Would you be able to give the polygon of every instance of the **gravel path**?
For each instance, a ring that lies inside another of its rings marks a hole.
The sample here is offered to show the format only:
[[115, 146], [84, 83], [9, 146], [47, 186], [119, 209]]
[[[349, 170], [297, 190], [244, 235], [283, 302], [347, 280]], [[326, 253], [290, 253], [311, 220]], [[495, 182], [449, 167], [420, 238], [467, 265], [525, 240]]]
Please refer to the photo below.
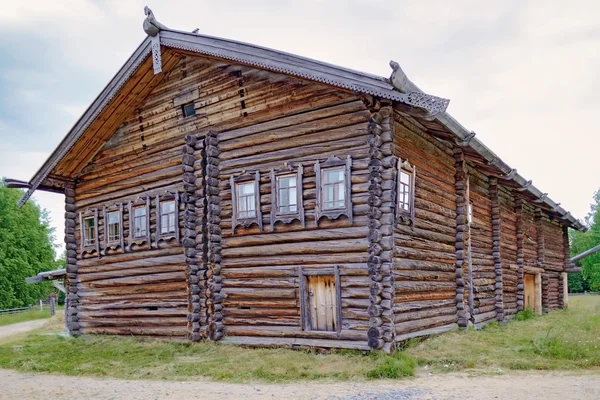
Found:
[[62, 376], [38, 374], [28, 374], [7, 370], [0, 370], [0, 399], [58, 400], [63, 399], [121, 399], [125, 400], [174, 399], [241, 399], [245, 400], [264, 399], [277, 399], [376, 400], [430, 400], [497, 399], [523, 400], [538, 399], [549, 400], [600, 399], [600, 375], [594, 374], [580, 375], [561, 373], [527, 373], [485, 377], [469, 377], [463, 374], [425, 375], [412, 379], [397, 381], [330, 383], [258, 384], [234, 384], [204, 381], [182, 382], [141, 381]]
[[0, 340], [4, 339], [4, 338], [22, 333], [42, 327], [49, 319], [42, 319], [36, 320], [23, 322], [4, 326], [0, 326]]

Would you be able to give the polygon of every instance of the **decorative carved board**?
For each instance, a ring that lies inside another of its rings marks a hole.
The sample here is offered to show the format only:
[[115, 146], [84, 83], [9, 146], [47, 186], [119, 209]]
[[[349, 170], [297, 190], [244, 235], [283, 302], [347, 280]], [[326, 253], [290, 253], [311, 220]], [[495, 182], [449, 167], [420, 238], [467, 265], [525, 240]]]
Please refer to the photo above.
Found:
[[326, 275], [318, 275], [314, 276], [307, 276], [307, 281], [309, 321], [311, 326], [311, 330], [322, 331], [337, 331], [339, 323], [337, 319], [337, 304], [335, 282], [335, 277]]

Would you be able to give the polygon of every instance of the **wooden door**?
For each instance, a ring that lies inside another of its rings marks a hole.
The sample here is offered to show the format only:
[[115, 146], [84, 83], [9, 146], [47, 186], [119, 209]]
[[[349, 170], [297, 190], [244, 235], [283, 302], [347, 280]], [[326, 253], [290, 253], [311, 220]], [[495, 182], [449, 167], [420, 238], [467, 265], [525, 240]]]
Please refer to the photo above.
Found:
[[536, 310], [536, 302], [535, 300], [536, 296], [535, 274], [530, 274], [524, 273], [524, 292], [525, 302], [524, 307], [530, 309], [534, 311]]
[[336, 331], [338, 327], [337, 310], [337, 299], [335, 283], [335, 277], [327, 275], [317, 275], [313, 276], [307, 276], [308, 306], [308, 310], [310, 326], [310, 330], [327, 331]]

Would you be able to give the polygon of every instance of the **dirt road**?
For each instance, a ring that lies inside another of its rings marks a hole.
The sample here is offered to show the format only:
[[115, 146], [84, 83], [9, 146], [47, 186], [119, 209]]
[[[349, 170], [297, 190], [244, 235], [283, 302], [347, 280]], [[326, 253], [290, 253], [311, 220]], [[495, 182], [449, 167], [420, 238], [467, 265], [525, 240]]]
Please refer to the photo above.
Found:
[[450, 374], [430, 376], [425, 375], [412, 379], [392, 381], [332, 383], [256, 384], [233, 384], [203, 381], [184, 382], [138, 381], [60, 376], [39, 374], [26, 374], [8, 370], [0, 370], [0, 381], [2, 385], [0, 399], [24, 399], [35, 400], [58, 399], [121, 399], [126, 400], [145, 399], [242, 399], [246, 400], [263, 399], [329, 399], [333, 400], [384, 399], [416, 400], [477, 399], [494, 399], [527, 400], [531, 399], [560, 400], [600, 398], [600, 375], [579, 375], [560, 373], [527, 373], [485, 377], [468, 377], [464, 375]]
[[10, 336], [16, 335], [22, 333], [35, 329], [42, 327], [49, 319], [39, 319], [41, 320], [36, 320], [19, 323], [4, 326], [0, 326], [0, 340], [1, 340]]

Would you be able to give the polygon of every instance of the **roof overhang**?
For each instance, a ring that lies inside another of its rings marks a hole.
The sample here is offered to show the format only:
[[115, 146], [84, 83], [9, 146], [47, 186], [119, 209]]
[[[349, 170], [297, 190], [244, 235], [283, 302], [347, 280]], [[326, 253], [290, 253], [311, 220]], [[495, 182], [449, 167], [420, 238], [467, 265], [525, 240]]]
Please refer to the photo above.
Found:
[[[468, 147], [478, 154], [489, 164], [496, 168], [503, 175], [505, 179], [513, 181], [518, 187], [520, 191], [529, 193], [534, 198], [537, 203], [545, 205], [559, 215], [569, 225], [576, 229], [584, 231], [588, 229], [580, 221], [575, 218], [566, 210], [547, 196], [547, 193], [544, 193], [533, 185], [531, 181], [518, 174], [516, 169], [512, 168], [501, 159], [490, 149], [475, 137], [475, 133], [467, 129], [455, 119], [448, 112], [442, 112], [433, 117], [452, 133], [464, 147]], [[393, 85], [399, 90], [403, 92], [414, 92], [420, 90], [406, 75], [396, 62], [391, 63], [393, 70], [390, 80]]]

